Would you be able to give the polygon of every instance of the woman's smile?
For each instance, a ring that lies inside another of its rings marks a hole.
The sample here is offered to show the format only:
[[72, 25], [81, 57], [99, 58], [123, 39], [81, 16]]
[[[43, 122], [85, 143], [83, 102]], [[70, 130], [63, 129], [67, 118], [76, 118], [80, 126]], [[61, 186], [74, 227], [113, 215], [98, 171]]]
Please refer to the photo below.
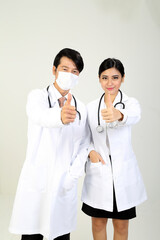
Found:
[[113, 87], [111, 88], [107, 88], [108, 91], [111, 91], [115, 88]]

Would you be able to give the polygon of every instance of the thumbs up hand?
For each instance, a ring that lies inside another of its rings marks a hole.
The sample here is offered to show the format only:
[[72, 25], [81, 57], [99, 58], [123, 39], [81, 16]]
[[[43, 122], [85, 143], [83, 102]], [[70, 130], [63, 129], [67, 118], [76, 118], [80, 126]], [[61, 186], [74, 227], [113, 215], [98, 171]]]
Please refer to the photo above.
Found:
[[68, 96], [67, 100], [62, 108], [61, 113], [61, 120], [63, 124], [67, 124], [73, 122], [74, 122], [74, 121], [76, 117], [76, 110], [74, 106], [71, 106], [72, 95], [69, 93], [68, 92]]
[[105, 103], [107, 108], [101, 110], [101, 114], [104, 121], [105, 120], [106, 123], [110, 123], [115, 121], [118, 120], [120, 121], [123, 120], [123, 115], [120, 111], [115, 108], [114, 107], [112, 103], [110, 93], [106, 93], [105, 96]]

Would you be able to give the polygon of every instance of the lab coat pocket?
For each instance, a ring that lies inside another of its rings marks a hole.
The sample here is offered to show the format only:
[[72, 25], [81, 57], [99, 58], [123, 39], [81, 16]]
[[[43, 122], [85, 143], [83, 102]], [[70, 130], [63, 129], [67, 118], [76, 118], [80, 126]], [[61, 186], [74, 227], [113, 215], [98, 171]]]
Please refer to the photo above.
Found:
[[97, 176], [101, 176], [102, 174], [102, 164], [103, 163], [99, 162], [94, 163], [89, 160], [87, 163], [86, 167], [86, 171], [87, 175], [91, 175], [89, 176], [93, 175], [94, 176], [95, 174], [95, 178]]
[[32, 164], [27, 164], [24, 166], [23, 173], [23, 182], [25, 186], [25, 188], [29, 191], [38, 191], [42, 192], [45, 191], [47, 183], [47, 170], [46, 166], [42, 165]]
[[[124, 172], [123, 177], [124, 175], [124, 184], [125, 186], [129, 186], [128, 185], [137, 183], [139, 180], [140, 173], [139, 170], [137, 163], [135, 158], [132, 158], [128, 160], [129, 161], [124, 162], [123, 168]], [[126, 180], [127, 178], [127, 181], [125, 181]]]
[[69, 172], [65, 173], [64, 173], [63, 177], [62, 175], [59, 191], [59, 196], [65, 197], [68, 194], [73, 191], [73, 190], [77, 183], [77, 179], [73, 178], [69, 173]]
[[101, 200], [100, 197], [102, 194], [104, 188], [103, 187], [103, 178], [102, 169], [103, 167], [101, 162], [93, 163], [92, 164], [89, 160], [87, 163], [86, 170], [86, 174], [84, 182], [83, 191], [83, 201], [87, 203], [88, 204], [92, 204], [90, 205], [95, 206], [94, 203]]

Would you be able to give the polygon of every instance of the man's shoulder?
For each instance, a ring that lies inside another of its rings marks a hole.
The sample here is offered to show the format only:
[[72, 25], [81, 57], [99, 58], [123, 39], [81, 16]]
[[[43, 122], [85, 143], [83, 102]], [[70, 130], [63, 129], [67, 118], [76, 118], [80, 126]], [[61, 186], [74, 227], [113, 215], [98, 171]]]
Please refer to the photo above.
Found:
[[36, 97], [42, 97], [47, 95], [47, 89], [46, 88], [40, 89], [36, 88], [38, 89], [34, 89], [29, 92], [28, 95], [29, 98]]
[[82, 108], [86, 108], [85, 104], [80, 100], [76, 97], [74, 95], [74, 97], [76, 101], [78, 106], [76, 107], [80, 106]]

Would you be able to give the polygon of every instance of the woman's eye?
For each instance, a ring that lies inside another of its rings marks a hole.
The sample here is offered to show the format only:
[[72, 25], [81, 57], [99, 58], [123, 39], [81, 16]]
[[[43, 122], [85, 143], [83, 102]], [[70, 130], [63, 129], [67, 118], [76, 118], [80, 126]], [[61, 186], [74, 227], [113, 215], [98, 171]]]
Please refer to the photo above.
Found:
[[115, 80], [119, 78], [117, 77], [112, 78]]
[[103, 80], [107, 80], [107, 77], [102, 77]]

